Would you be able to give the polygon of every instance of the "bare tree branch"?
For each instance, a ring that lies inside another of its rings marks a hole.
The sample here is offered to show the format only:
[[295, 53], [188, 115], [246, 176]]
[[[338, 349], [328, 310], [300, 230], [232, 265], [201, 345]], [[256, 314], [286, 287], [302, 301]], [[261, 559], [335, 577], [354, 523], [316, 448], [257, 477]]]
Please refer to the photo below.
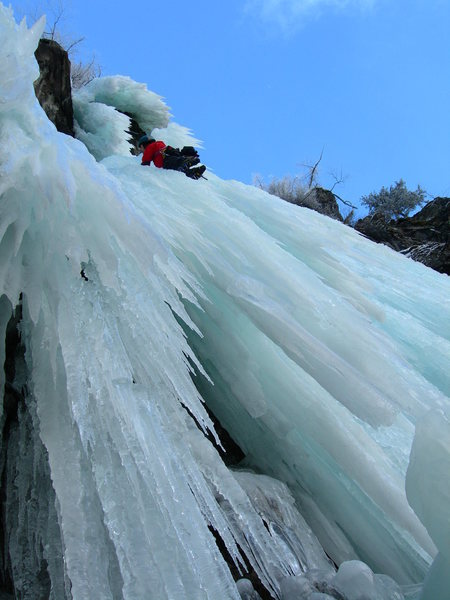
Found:
[[47, 17], [47, 26], [49, 27], [49, 31], [44, 31], [43, 35], [49, 39], [59, 41], [56, 37], [60, 37], [59, 32], [61, 23], [64, 17], [65, 11], [62, 0], [59, 0], [55, 8], [52, 2], [48, 2], [47, 10], [41, 8], [41, 12], [46, 13]]
[[308, 173], [304, 177], [304, 179], [307, 179], [307, 188], [310, 189], [314, 187], [317, 183], [318, 172], [318, 167], [323, 157], [324, 149], [323, 147], [319, 158], [314, 165], [310, 165], [306, 163], [301, 163], [301, 167], [308, 169]]
[[346, 176], [343, 176], [342, 169], [340, 171], [339, 177], [335, 172], [331, 172], [330, 174], [333, 178], [335, 181], [333, 185], [330, 189], [331, 192], [333, 192], [334, 188], [338, 185], [344, 182], [346, 178]]
[[323, 147], [319, 158], [312, 168], [310, 175], [309, 184], [308, 188], [309, 187], [311, 188], [314, 181], [315, 181], [317, 169], [323, 157], [324, 148]]
[[30, 18], [32, 23], [36, 22], [42, 14], [47, 14], [47, 27], [42, 36], [57, 42], [67, 51], [71, 60], [71, 73], [72, 87], [76, 89], [80, 88], [101, 75], [101, 68], [94, 55], [88, 62], [78, 61], [74, 61], [74, 57], [80, 44], [85, 41], [85, 37], [83, 36], [77, 38], [65, 32], [63, 27], [67, 14], [67, 4], [70, 0], [46, 0], [42, 1], [36, 0], [34, 6], [26, 16]]
[[[309, 170], [303, 177], [294, 176], [286, 176], [281, 179], [273, 178], [269, 184], [265, 183], [260, 175], [254, 176], [254, 185], [293, 204], [304, 206], [322, 212], [317, 199], [317, 190], [321, 187], [318, 182], [318, 168], [322, 160], [324, 152], [323, 147], [319, 157], [314, 164], [301, 163], [301, 166]], [[352, 209], [351, 214], [345, 218], [349, 220], [353, 219], [355, 210], [358, 208], [342, 198], [334, 192], [335, 187], [339, 184], [344, 182], [346, 178], [343, 174], [341, 169], [339, 175], [334, 172], [330, 173], [334, 179], [334, 183], [329, 191], [338, 201]]]
[[75, 47], [79, 44], [85, 41], [85, 37], [84, 36], [71, 42], [67, 45], [65, 46], [65, 50], [70, 54]]
[[71, 68], [71, 79], [73, 89], [78, 89], [86, 85], [91, 81], [101, 76], [101, 68], [96, 61], [94, 56], [89, 63], [81, 63], [83, 62], [72, 63]]
[[[333, 195], [341, 202], [347, 206], [348, 206], [356, 211], [357, 207], [345, 200], [335, 193], [333, 191]], [[331, 189], [330, 191], [332, 191]]]

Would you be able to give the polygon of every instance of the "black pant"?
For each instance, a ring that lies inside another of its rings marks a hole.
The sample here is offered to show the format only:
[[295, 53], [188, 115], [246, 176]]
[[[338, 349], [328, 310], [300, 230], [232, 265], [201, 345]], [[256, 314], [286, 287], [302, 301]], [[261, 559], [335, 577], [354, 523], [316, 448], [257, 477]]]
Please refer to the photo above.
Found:
[[163, 163], [163, 168], [171, 170], [184, 171], [186, 170], [186, 158], [182, 156], [172, 156], [164, 156]]

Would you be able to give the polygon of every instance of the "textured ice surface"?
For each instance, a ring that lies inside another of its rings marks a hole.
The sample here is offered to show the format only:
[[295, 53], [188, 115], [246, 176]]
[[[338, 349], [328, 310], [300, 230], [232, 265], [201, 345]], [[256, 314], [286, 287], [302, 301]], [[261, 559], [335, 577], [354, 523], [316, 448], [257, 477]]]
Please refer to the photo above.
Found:
[[182, 147], [186, 145], [201, 146], [200, 141], [193, 137], [189, 129], [173, 122], [169, 122], [169, 111], [161, 97], [148, 90], [144, 84], [139, 84], [127, 77], [119, 76], [111, 76], [93, 80], [87, 85], [74, 92], [73, 101], [76, 137], [82, 141], [97, 160], [113, 155], [130, 156], [129, 131], [131, 121], [130, 117], [134, 118], [146, 132], [174, 147]]
[[[252, 505], [265, 524], [270, 533], [275, 551], [284, 556], [286, 561], [290, 555], [289, 573], [300, 574], [308, 570], [317, 569], [334, 573], [334, 568], [331, 562], [326, 556], [310, 528], [296, 509], [294, 505], [294, 500], [285, 485], [269, 477], [240, 471], [232, 474], [246, 493]], [[246, 531], [242, 531], [242, 536], [246, 535]], [[281, 572], [279, 578], [286, 574]]]
[[447, 415], [440, 411], [430, 411], [422, 421], [417, 426], [407, 474], [406, 487], [409, 502], [421, 520], [426, 526], [439, 551], [427, 578], [423, 595], [423, 600], [445, 600], [448, 596], [450, 588], [450, 515], [447, 508], [450, 504], [450, 421]]
[[333, 598], [339, 600], [404, 600], [404, 595], [396, 582], [387, 576], [374, 574], [367, 565], [358, 561], [349, 561], [341, 564], [337, 573], [331, 571], [309, 570], [303, 575], [283, 578], [280, 582], [281, 595], [283, 600], [313, 600], [323, 598]]
[[237, 588], [240, 594], [241, 600], [261, 600], [259, 594], [255, 591], [253, 586], [250, 580], [244, 578], [237, 581]]
[[281, 580], [280, 587], [281, 593], [283, 600], [296, 600], [299, 598], [307, 598], [317, 590], [311, 582], [310, 580], [302, 576], [290, 576], [292, 577], [287, 577]]
[[358, 561], [349, 561], [341, 564], [337, 573], [330, 583], [330, 588], [335, 590], [341, 594], [346, 600], [403, 600], [403, 596], [398, 585], [387, 577], [374, 575], [370, 568], [366, 565]]
[[[168, 124], [168, 111], [161, 99], [125, 77], [97, 81], [77, 107], [87, 146], [56, 131], [35, 99], [32, 81], [39, 73], [33, 55], [42, 27], [16, 26], [9, 11], [0, 4], [0, 334], [23, 294], [22, 338], [29, 399], [16, 440], [32, 439], [29, 453], [24, 455], [18, 497], [27, 499], [26, 479], [42, 474], [40, 510], [23, 501], [23, 520], [8, 517], [8, 532], [37, 551], [24, 557], [20, 545], [12, 545], [16, 573], [46, 562], [57, 599], [209, 599], [241, 597], [212, 532], [223, 540], [231, 562], [243, 573], [244, 558], [274, 596], [280, 597], [280, 581], [312, 571], [335, 575], [315, 536], [335, 563], [363, 559], [375, 573], [386, 573], [404, 585], [422, 581], [437, 549], [406, 499], [405, 476], [416, 423], [419, 427], [407, 483], [411, 503], [441, 552], [428, 579], [426, 600], [445, 593], [449, 507], [447, 486], [439, 487], [442, 465], [448, 465], [448, 446], [437, 442], [447, 433], [450, 379], [450, 286], [448, 278], [360, 237], [355, 231], [315, 213], [278, 200], [257, 189], [208, 175], [208, 181], [192, 181], [179, 173], [141, 167], [139, 158], [127, 155], [121, 132], [127, 121], [113, 107], [138, 115], [144, 129], [162, 128], [168, 136], [189, 134]], [[243, 466], [268, 475], [229, 471], [202, 432], [213, 428], [199, 393], [246, 454]], [[29, 598], [40, 595], [30, 579]]]
[[[145, 84], [135, 82], [128, 77], [118, 75], [95, 79], [85, 86], [77, 91], [76, 97], [85, 102], [95, 102], [115, 108], [120, 111], [130, 113], [136, 116], [142, 128], [149, 131], [157, 127], [167, 127], [169, 120], [169, 110], [160, 96], [148, 90]], [[97, 131], [102, 135], [102, 130], [100, 126]]]
[[[428, 367], [428, 353], [421, 363], [419, 349], [431, 336], [435, 338], [437, 359], [450, 353], [446, 327], [448, 279], [365, 240], [351, 230], [307, 210], [301, 211], [239, 184], [222, 182], [213, 176], [193, 188], [180, 177], [150, 169], [139, 175], [130, 159], [109, 158], [103, 164], [120, 179], [140, 214], [152, 223], [190, 272], [202, 283], [201, 309], [187, 302], [186, 308], [204, 336], [188, 333], [190, 343], [215, 385], [199, 378], [198, 385], [211, 408], [247, 454], [247, 464], [288, 482], [307, 520], [335, 562], [363, 557], [378, 572], [386, 572], [403, 582], [422, 579], [435, 548], [405, 500], [404, 477], [416, 419], [425, 414], [429, 406], [446, 406], [449, 375], [444, 368], [435, 379]], [[412, 291], [414, 277], [424, 283]], [[297, 245], [289, 238], [295, 226]], [[278, 221], [278, 240], [273, 237]]]

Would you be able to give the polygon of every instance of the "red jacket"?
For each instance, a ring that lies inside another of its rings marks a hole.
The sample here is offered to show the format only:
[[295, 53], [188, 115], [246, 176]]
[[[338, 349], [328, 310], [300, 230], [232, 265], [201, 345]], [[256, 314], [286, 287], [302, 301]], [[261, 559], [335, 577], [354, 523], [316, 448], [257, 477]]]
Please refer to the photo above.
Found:
[[151, 161], [153, 161], [156, 167], [161, 168], [163, 167], [163, 156], [161, 152], [166, 146], [163, 141], [156, 141], [147, 145], [144, 151], [141, 164], [144, 165], [150, 165]]

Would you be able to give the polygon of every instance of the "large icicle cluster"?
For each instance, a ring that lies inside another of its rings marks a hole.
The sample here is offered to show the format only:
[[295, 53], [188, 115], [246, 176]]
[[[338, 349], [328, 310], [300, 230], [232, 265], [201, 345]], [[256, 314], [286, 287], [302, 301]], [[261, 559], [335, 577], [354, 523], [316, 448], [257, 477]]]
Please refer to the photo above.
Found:
[[[56, 132], [35, 100], [32, 82], [38, 75], [33, 53], [43, 26], [16, 26], [10, 10], [0, 6], [0, 334], [8, 343], [0, 346], [5, 391], [0, 466], [4, 475], [2, 535], [5, 540], [1, 572], [4, 588], [27, 600], [48, 594], [51, 599], [204, 599], [258, 597], [249, 581], [232, 579], [253, 572], [273, 598], [356, 598], [356, 590], [363, 590], [368, 600], [398, 600], [416, 592], [436, 552], [430, 534], [439, 551], [423, 592], [423, 600], [445, 600], [449, 567], [449, 433], [450, 285], [447, 278], [369, 241], [337, 222], [270, 197], [260, 190], [208, 175], [208, 181], [192, 181], [179, 173], [141, 167], [139, 159], [129, 155], [126, 138], [128, 112], [147, 130], [159, 127], [158, 136], [168, 140], [185, 139], [189, 131], [168, 123], [168, 112], [161, 99], [125, 77], [99, 80], [82, 93], [77, 104], [78, 136], [85, 144]], [[246, 455], [237, 472], [227, 468], [205, 433], [218, 440], [199, 394]], [[405, 479], [416, 422], [418, 428], [408, 472], [408, 496], [418, 518], [406, 500]], [[316, 538], [339, 567], [337, 572]]]
[[97, 160], [113, 155], [130, 156], [129, 132], [132, 117], [139, 117], [140, 127], [149, 133], [153, 131], [153, 136], [176, 148], [191, 145], [198, 146], [200, 142], [192, 136], [190, 130], [169, 120], [169, 111], [160, 96], [147, 90], [145, 84], [139, 84], [124, 76], [112, 76], [94, 80], [73, 94], [76, 137], [82, 141]]
[[[239, 541], [266, 588], [277, 594], [279, 576], [300, 572], [297, 557], [267, 532], [261, 517], [201, 431], [213, 428], [190, 377], [191, 364], [202, 371], [174, 315], [196, 330], [179, 297], [195, 304], [202, 293], [199, 285], [146, 220], [141, 219], [121, 189], [120, 182], [94, 160], [82, 143], [57, 133], [35, 100], [32, 82], [38, 71], [33, 55], [42, 28], [16, 27], [9, 11], [1, 6], [1, 113], [0, 254], [1, 314], [0, 329], [5, 335], [14, 322], [13, 309], [22, 313], [18, 327], [23, 351], [11, 352], [7, 383], [17, 406], [2, 414], [5, 447], [1, 457], [14, 493], [5, 492], [5, 518], [2, 525], [6, 548], [1, 577], [20, 597], [34, 600], [46, 588], [52, 599], [75, 598], [239, 598], [238, 592], [210, 529], [221, 537], [238, 568], [244, 563], [235, 540]], [[317, 541], [314, 556], [328, 563]]]
[[203, 336], [188, 332], [189, 341], [214, 384], [199, 375], [197, 385], [210, 408], [246, 453], [246, 465], [288, 482], [302, 513], [335, 563], [362, 558], [378, 572], [388, 573], [403, 584], [422, 580], [435, 549], [406, 499], [404, 484], [415, 423], [431, 409], [438, 410], [445, 422], [448, 405], [449, 375], [446, 366], [450, 357], [448, 279], [383, 247], [369, 243], [352, 230], [312, 212], [277, 201], [256, 189], [208, 176], [209, 180], [193, 187], [180, 176], [150, 169], [141, 174], [131, 159], [113, 158], [103, 162], [117, 176], [137, 208], [172, 246], [174, 252], [202, 284], [201, 308], [184, 303]]

